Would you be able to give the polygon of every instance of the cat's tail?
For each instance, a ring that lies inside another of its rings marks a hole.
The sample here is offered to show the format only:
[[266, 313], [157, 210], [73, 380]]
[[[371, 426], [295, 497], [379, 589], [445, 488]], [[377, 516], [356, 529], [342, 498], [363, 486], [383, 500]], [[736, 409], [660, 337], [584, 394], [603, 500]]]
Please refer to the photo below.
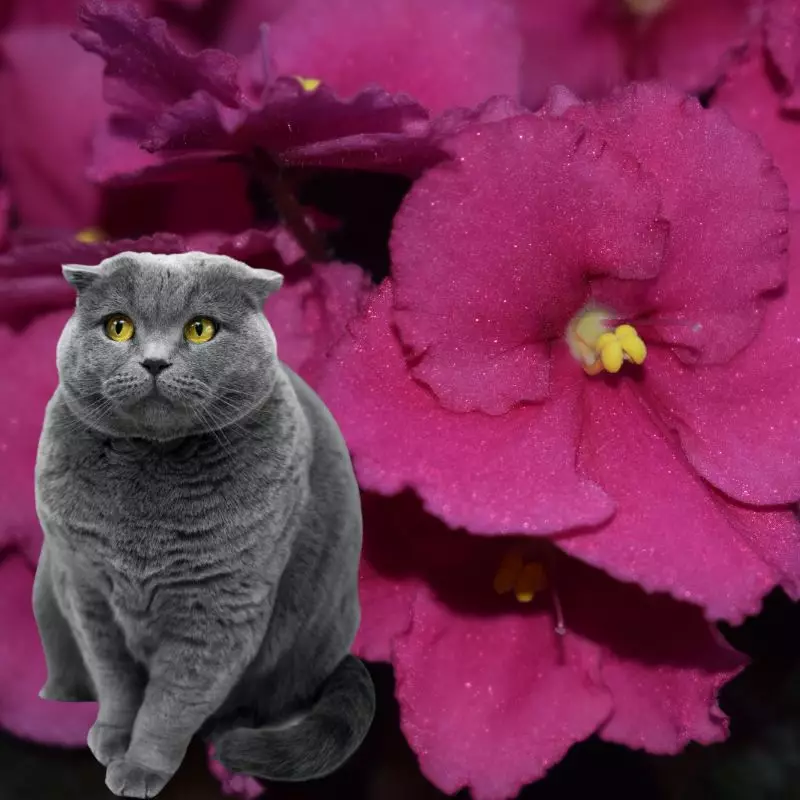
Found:
[[324, 777], [340, 768], [361, 745], [371, 725], [375, 711], [375, 692], [371, 677], [362, 662], [349, 654], [341, 662], [324, 684], [320, 696], [312, 708], [297, 721], [282, 727], [238, 728], [224, 732], [213, 739], [217, 759], [230, 771], [273, 781], [292, 782], [312, 780]]

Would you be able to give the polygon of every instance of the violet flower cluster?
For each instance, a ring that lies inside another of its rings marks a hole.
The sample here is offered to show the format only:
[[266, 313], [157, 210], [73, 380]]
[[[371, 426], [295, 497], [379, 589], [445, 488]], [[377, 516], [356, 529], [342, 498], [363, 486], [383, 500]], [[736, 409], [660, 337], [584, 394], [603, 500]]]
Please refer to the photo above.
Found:
[[[282, 358], [318, 390], [344, 431], [363, 492], [365, 539], [361, 573], [363, 618], [354, 651], [394, 667], [402, 728], [427, 778], [448, 794], [466, 787], [477, 800], [510, 799], [590, 735], [662, 755], [724, 739], [728, 728], [716, 694], [747, 662], [720, 637], [715, 622], [742, 623], [775, 587], [800, 600], [800, 148], [800, 1], [785, 0], [236, 0], [214, 17], [203, 0], [62, 2], [12, 0], [0, 20], [0, 328], [4, 410], [0, 425], [0, 726], [34, 741], [83, 747], [95, 708], [38, 699], [45, 667], [29, 603], [40, 538], [31, 479], [44, 407], [56, 385], [55, 345], [75, 298], [59, 274], [62, 263], [95, 264], [115, 252], [206, 250], [283, 272], [287, 284], [266, 305]], [[211, 760], [227, 791], [252, 796], [262, 791], [256, 782], [226, 774]], [[309, 189], [322, 180], [333, 186], [334, 203], [321, 203]], [[376, 241], [383, 268], [364, 255]], [[384, 228], [368, 213], [388, 207]]]

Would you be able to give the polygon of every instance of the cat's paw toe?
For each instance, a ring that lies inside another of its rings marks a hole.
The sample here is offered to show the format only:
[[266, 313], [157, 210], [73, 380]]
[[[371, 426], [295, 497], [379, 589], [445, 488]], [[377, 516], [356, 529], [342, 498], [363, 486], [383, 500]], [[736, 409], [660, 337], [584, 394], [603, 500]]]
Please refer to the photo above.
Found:
[[123, 758], [130, 744], [131, 729], [127, 727], [110, 725], [106, 723], [95, 722], [89, 732], [87, 742], [89, 748], [95, 757], [103, 766], [107, 766], [113, 761]]
[[172, 776], [155, 772], [138, 764], [122, 759], [111, 762], [108, 766], [106, 776], [106, 785], [111, 792], [119, 797], [138, 798], [153, 798], [161, 791]]
[[69, 682], [51, 681], [49, 680], [39, 692], [40, 699], [64, 702], [90, 702], [95, 700], [94, 694], [85, 686], [77, 682]]

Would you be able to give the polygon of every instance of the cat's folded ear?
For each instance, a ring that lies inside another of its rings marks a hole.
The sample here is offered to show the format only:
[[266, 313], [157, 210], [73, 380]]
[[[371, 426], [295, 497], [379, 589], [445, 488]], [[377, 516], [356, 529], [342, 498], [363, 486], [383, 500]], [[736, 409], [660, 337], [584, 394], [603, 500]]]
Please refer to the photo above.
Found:
[[266, 269], [260, 269], [248, 268], [248, 273], [244, 279], [245, 285], [247, 289], [257, 300], [261, 301], [265, 300], [282, 286], [284, 278], [280, 273]]
[[79, 265], [62, 265], [62, 273], [64, 277], [79, 293], [95, 282], [101, 276], [98, 267]]

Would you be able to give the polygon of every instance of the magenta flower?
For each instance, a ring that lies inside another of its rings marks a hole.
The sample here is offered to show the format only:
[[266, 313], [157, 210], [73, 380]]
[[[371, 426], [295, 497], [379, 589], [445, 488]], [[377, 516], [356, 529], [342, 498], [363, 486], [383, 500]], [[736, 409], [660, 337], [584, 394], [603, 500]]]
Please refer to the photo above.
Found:
[[555, 4], [516, 0], [525, 43], [523, 78], [523, 97], [532, 108], [540, 105], [552, 84], [564, 84], [584, 98], [600, 97], [615, 86], [634, 80], [661, 79], [687, 92], [698, 92], [712, 87], [723, 74], [733, 54], [745, 44], [758, 6], [758, 0], [623, 0], [616, 2], [601, 0], [569, 0]]
[[276, 74], [308, 76], [322, 81], [343, 98], [355, 96], [367, 86], [378, 85], [392, 94], [406, 93], [435, 114], [456, 106], [472, 107], [495, 95], [519, 96], [521, 44], [513, 7], [505, 0], [391, 0], [294, 0], [269, 28]]
[[[234, 159], [252, 166], [319, 166], [416, 173], [444, 157], [440, 140], [469, 120], [518, 110], [513, 100], [482, 102], [476, 110], [454, 109], [432, 119], [426, 107], [404, 93], [392, 94], [375, 84], [375, 76], [363, 76], [364, 84], [356, 90], [357, 77], [353, 74], [344, 97], [312, 74], [282, 74], [277, 52], [286, 60], [301, 36], [293, 11], [269, 35], [264, 27], [254, 54], [240, 62], [229, 54], [210, 49], [190, 55], [175, 44], [160, 20], [142, 18], [133, 5], [92, 0], [80, 15], [87, 29], [77, 34], [80, 43], [106, 60], [107, 97], [118, 110], [111, 124], [97, 136], [91, 175], [103, 182], [119, 176], [133, 178], [193, 167], [208, 160]], [[470, 12], [453, 18], [465, 27], [465, 48], [478, 35], [502, 40], [505, 22], [482, 28], [478, 23], [500, 19], [496, 0], [470, 0]], [[468, 82], [461, 75], [449, 89], [442, 83], [428, 86], [442, 98], [446, 93], [467, 98], [465, 87], [486, 87], [473, 75]], [[432, 26], [444, 24], [443, 14], [450, 6], [413, 3], [413, 9]], [[386, 0], [374, 8], [376, 26], [383, 19], [386, 37], [399, 31], [383, 13], [390, 11]], [[283, 23], [289, 44], [282, 48], [276, 42]], [[491, 71], [486, 75], [499, 89], [508, 85]], [[336, 19], [325, 12], [319, 24]], [[479, 59], [476, 49], [462, 57]], [[496, 62], [502, 73], [505, 57]], [[331, 28], [331, 43], [339, 35]], [[471, 89], [468, 96], [480, 99]], [[343, 64], [341, 76], [350, 68]]]
[[800, 2], [796, 0], [768, 0], [765, 7], [764, 28], [766, 47], [785, 84], [784, 91], [783, 108], [789, 111], [800, 112]]
[[88, 181], [86, 175], [95, 127], [106, 117], [107, 107], [101, 95], [102, 61], [84, 51], [72, 39], [67, 28], [56, 27], [15, 28], [0, 37], [0, 108], [13, 109], [13, 113], [4, 113], [0, 133], [0, 157], [4, 174], [21, 224], [41, 228], [77, 230], [96, 223], [100, 200], [99, 190]]
[[[796, 102], [796, 90], [776, 77], [773, 65], [776, 59], [776, 52], [765, 47], [761, 37], [757, 37], [742, 60], [731, 68], [712, 99], [711, 105], [725, 110], [739, 127], [757, 134], [779, 168], [789, 187], [790, 207], [794, 210], [800, 210], [800, 160], [797, 156], [800, 133], [800, 119], [791, 104]], [[765, 32], [767, 43], [775, 39], [775, 29], [767, 28]], [[794, 34], [800, 42], [800, 17], [796, 23]], [[770, 7], [788, 4], [776, 2]]]
[[785, 289], [787, 226], [785, 185], [758, 143], [717, 113], [660, 86], [639, 84], [594, 107], [560, 103], [564, 117], [528, 115], [476, 127], [453, 140], [454, 162], [435, 167], [415, 184], [398, 213], [392, 235], [393, 279], [383, 286], [356, 330], [338, 347], [320, 390], [345, 431], [363, 488], [387, 494], [412, 486], [432, 512], [453, 526], [488, 534], [556, 536], [557, 547], [615, 576], [702, 606], [709, 619], [738, 620], [758, 609], [762, 596], [779, 582], [796, 597], [800, 592], [800, 529], [787, 504], [800, 497], [800, 441], [797, 436], [800, 320], [794, 279]]
[[570, 746], [592, 735], [656, 753], [676, 753], [690, 741], [709, 743], [725, 738], [727, 722], [714, 701], [717, 689], [743, 665], [743, 659], [723, 642], [697, 608], [614, 581], [602, 573], [528, 539], [509, 559], [506, 545], [495, 538], [471, 537], [447, 527], [422, 511], [417, 501], [408, 495], [390, 500], [364, 494], [365, 540], [361, 576], [362, 622], [355, 648], [363, 658], [391, 661], [395, 670], [402, 728], [427, 777], [448, 794], [469, 786], [475, 800], [501, 800], [515, 796], [524, 784], [539, 778], [565, 755]]

